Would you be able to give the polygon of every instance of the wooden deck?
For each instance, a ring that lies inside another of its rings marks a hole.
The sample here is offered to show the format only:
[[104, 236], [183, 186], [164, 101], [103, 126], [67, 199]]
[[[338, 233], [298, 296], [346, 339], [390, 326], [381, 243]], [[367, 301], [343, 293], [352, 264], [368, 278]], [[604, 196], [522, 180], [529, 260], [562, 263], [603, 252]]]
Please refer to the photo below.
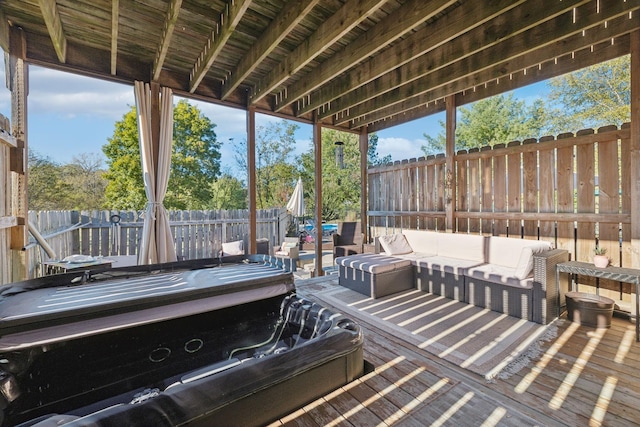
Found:
[[[640, 344], [635, 341], [634, 324], [627, 319], [614, 317], [611, 329], [596, 329], [580, 326], [566, 320], [559, 322], [557, 338], [542, 345], [542, 354], [513, 376], [489, 382], [480, 376], [441, 359], [399, 338], [387, 329], [383, 331], [365, 318], [357, 319], [365, 333], [364, 358], [372, 367], [366, 375], [272, 424], [272, 426], [411, 426], [440, 425], [463, 426], [621, 426], [640, 425]], [[298, 293], [312, 300], [314, 292], [336, 285], [329, 280], [321, 278], [297, 281]]]

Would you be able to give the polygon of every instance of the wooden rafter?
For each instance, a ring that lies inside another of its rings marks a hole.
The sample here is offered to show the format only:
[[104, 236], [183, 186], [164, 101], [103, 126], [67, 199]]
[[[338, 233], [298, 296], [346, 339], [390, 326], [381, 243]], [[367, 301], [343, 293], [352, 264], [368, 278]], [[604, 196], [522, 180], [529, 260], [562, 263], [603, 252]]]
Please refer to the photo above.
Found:
[[[610, 40], [602, 41], [599, 45], [594, 43], [593, 50], [589, 48], [584, 48], [578, 51], [566, 51], [560, 48], [563, 43], [559, 43], [554, 47], [554, 51], [559, 53], [555, 60], [548, 60], [544, 63], [535, 61], [544, 57], [542, 52], [535, 52], [515, 59], [509, 62], [518, 66], [520, 71], [504, 75], [504, 63], [499, 64], [483, 72], [471, 75], [462, 80], [457, 80], [450, 88], [442, 87], [408, 99], [385, 110], [381, 110], [354, 121], [352, 128], [368, 125], [371, 131], [377, 131], [391, 126], [395, 126], [424, 116], [424, 113], [433, 114], [444, 110], [442, 99], [450, 93], [457, 93], [458, 105], [462, 105], [505, 92], [523, 86], [525, 81], [529, 83], [541, 81], [585, 67], [592, 63], [595, 56], [602, 61], [616, 58], [629, 52], [628, 36], [624, 35], [616, 39], [613, 45]], [[474, 87], [474, 82], [484, 82]], [[469, 90], [458, 89], [464, 87]]]
[[59, 62], [64, 63], [66, 62], [66, 54], [67, 42], [60, 17], [55, 0], [39, 0], [40, 8], [52, 42], [59, 61]]
[[[525, 40], [530, 34], [555, 27], [551, 19], [564, 14], [564, 21], [570, 20], [573, 8], [589, 2], [584, 0], [578, 0], [559, 2], [553, 0], [546, 2], [532, 12], [529, 3], [521, 5], [492, 19], [487, 24], [489, 28], [499, 28], [501, 33], [490, 32], [482, 27], [477, 27], [466, 33], [464, 38], [459, 37], [445, 44], [441, 44], [424, 56], [412, 60], [398, 67], [397, 72], [388, 73], [379, 77], [370, 84], [364, 85], [354, 90], [348, 96], [343, 96], [335, 102], [331, 103], [331, 112], [325, 113], [324, 117], [338, 111], [349, 109], [349, 116], [353, 119], [351, 108], [354, 106], [428, 75], [480, 52], [489, 52], [491, 48], [498, 45], [503, 46], [508, 39], [515, 39], [518, 35], [523, 35], [519, 41]], [[547, 32], [541, 36], [546, 38], [546, 42], [550, 43], [567, 34]], [[503, 56], [502, 47], [496, 50], [496, 58]], [[465, 21], [459, 20], [458, 24], [463, 32]], [[521, 44], [514, 41], [513, 45], [518, 45], [522, 49]], [[474, 40], [472, 46], [466, 41]], [[570, 30], [571, 25], [563, 29]], [[399, 76], [403, 81], [398, 82]]]
[[154, 60], [153, 69], [153, 80], [157, 80], [159, 78], [169, 47], [175, 26], [182, 4], [182, 0], [171, 0], [164, 24], [162, 34], [162, 38]]
[[265, 31], [244, 55], [238, 64], [224, 82], [221, 99], [225, 100], [238, 86], [278, 45], [298, 24], [306, 15], [320, 0], [309, 0], [305, 2], [299, 1], [292, 1], [286, 2], [284, 7], [279, 14], [269, 25]]
[[311, 35], [269, 73], [253, 90], [251, 103], [255, 104], [285, 81], [292, 75], [296, 73], [325, 50], [371, 15], [376, 10], [387, 1], [385, 0], [349, 0], [334, 14], [317, 28], [315, 32]]
[[112, 0], [112, 8], [111, 31], [111, 61], [110, 69], [111, 75], [116, 75], [117, 71], [117, 58], [118, 40], [119, 18], [119, 0]]
[[339, 111], [334, 101], [360, 86], [366, 84], [388, 72], [422, 56], [447, 43], [452, 42], [455, 38], [476, 28], [525, 1], [503, 0], [491, 3], [477, 2], [470, 2], [468, 8], [457, 8], [433, 23], [423, 27], [385, 51], [384, 54], [373, 57], [364, 62], [329, 84], [322, 87], [310, 97], [311, 101], [296, 113], [304, 114], [322, 106], [319, 116], [323, 119]]
[[[275, 111], [280, 111], [285, 107], [316, 89], [370, 55], [374, 54], [384, 48], [387, 44], [412, 31], [421, 24], [445, 10], [456, 2], [451, 0], [441, 0], [430, 2], [426, 2], [422, 0], [408, 0], [403, 7], [397, 9], [352, 43], [348, 45], [333, 57], [331, 61], [324, 61], [309, 78], [302, 79], [286, 89], [286, 94], [277, 100]], [[413, 13], [407, 14], [407, 9]]]
[[189, 83], [189, 92], [194, 93], [200, 83], [220, 53], [249, 7], [251, 0], [236, 0], [227, 5], [226, 11], [222, 13], [219, 21], [215, 23], [214, 28], [204, 48], [195, 63], [190, 74]]
[[[428, 72], [421, 72], [419, 78], [411, 79], [404, 75], [409, 84], [397, 85], [393, 90], [380, 92], [376, 98], [357, 104], [344, 113], [337, 115], [334, 124], [338, 124], [353, 120], [356, 127], [361, 126], [359, 118], [366, 116], [366, 120], [370, 123], [379, 119], [377, 112], [389, 107], [396, 108], [410, 99], [415, 98], [416, 102], [423, 103], [468, 89], [504, 75], [506, 70], [513, 73], [538, 64], [551, 57], [557, 57], [569, 53], [584, 46], [587, 37], [594, 37], [592, 44], [624, 34], [638, 25], [628, 17], [628, 11], [637, 9], [639, 6], [629, 7], [628, 3], [620, 3], [598, 11], [593, 3], [588, 3], [580, 9], [581, 26], [572, 25], [572, 13], [562, 15], [551, 21], [539, 24], [516, 37], [508, 38], [487, 49], [481, 50], [467, 57], [448, 64], [444, 67], [431, 67]], [[603, 14], [608, 14], [607, 19], [619, 18], [621, 24], [611, 25], [589, 32], [589, 28], [598, 27]], [[470, 77], [478, 73], [493, 69], [486, 81]], [[428, 94], [433, 97], [426, 101], [423, 95]], [[522, 47], [527, 45], [537, 47], [529, 49]], [[377, 83], [373, 83], [368, 87], [375, 87]]]
[[[426, 1], [342, 0], [298, 0], [287, 2], [248, 0], [224, 0], [230, 3], [175, 0], [133, 2], [118, 0], [99, 0], [76, 2], [57, 0], [0, 0], [0, 21], [0, 43], [7, 44], [7, 27], [21, 27], [26, 33], [28, 63], [125, 83], [151, 79], [186, 95], [243, 109], [250, 105], [262, 113], [309, 122], [314, 117], [324, 125], [350, 131], [370, 122], [371, 128], [387, 128], [405, 117], [425, 116], [434, 111], [433, 102], [455, 93], [457, 104], [473, 97], [468, 90], [487, 83], [490, 88], [495, 80], [530, 67], [531, 62], [514, 55], [526, 55], [538, 48], [564, 43], [567, 30], [587, 33], [570, 41], [575, 51], [589, 48], [592, 31], [611, 35], [612, 10], [625, 10], [634, 23], [624, 22], [624, 28], [640, 27], [636, 7], [640, 7], [640, 0], [609, 2], [590, 0], [497, 0], [486, 2], [432, 0]], [[66, 40], [65, 63], [60, 62], [53, 41]], [[277, 18], [269, 23], [273, 16], [290, 16], [292, 8], [298, 11], [295, 18], [303, 17], [292, 30], [289, 19]], [[531, 83], [535, 78], [530, 76], [509, 81], [510, 90]], [[547, 38], [529, 31], [533, 25], [546, 28]], [[498, 45], [511, 50], [510, 59], [493, 47]], [[540, 53], [539, 64], [547, 64], [554, 59]], [[597, 13], [589, 17], [590, 9], [580, 5], [586, 1]], [[591, 65], [599, 59], [593, 54], [583, 65]], [[585, 15], [594, 26], [585, 30]], [[481, 51], [494, 56], [488, 63]], [[284, 55], [284, 46], [297, 46]], [[56, 33], [56, 28], [64, 24], [64, 33]], [[520, 44], [504, 44], [509, 38]], [[557, 27], [545, 24], [554, 21]], [[606, 49], [607, 56], [615, 49]], [[175, 21], [176, 29], [169, 35]], [[569, 71], [572, 65], [563, 63]]]

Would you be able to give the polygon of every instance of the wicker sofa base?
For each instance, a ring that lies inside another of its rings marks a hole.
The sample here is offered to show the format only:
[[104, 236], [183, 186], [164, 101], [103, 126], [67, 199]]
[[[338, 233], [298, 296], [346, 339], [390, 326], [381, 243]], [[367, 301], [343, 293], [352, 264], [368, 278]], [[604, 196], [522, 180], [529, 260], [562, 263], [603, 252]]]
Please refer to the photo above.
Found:
[[414, 288], [414, 275], [413, 266], [410, 265], [393, 271], [378, 273], [371, 273], [350, 267], [343, 266], [339, 266], [339, 285], [343, 286], [362, 294], [372, 298], [378, 298], [402, 291]]
[[560, 296], [565, 294], [568, 290], [568, 281], [561, 277], [557, 287], [555, 273], [557, 264], [568, 260], [568, 252], [564, 250], [554, 249], [533, 256], [533, 268], [534, 278], [531, 288], [521, 288], [516, 286], [488, 281], [472, 277], [465, 276], [465, 302], [470, 304], [538, 323], [548, 324], [559, 315], [561, 306]]
[[416, 286], [419, 290], [462, 302], [465, 302], [465, 278], [461, 275], [428, 268], [417, 263], [416, 267]]
[[466, 302], [473, 305], [527, 320], [532, 320], [532, 313], [533, 293], [531, 288], [517, 288], [513, 286], [499, 284], [474, 278], [466, 277]]

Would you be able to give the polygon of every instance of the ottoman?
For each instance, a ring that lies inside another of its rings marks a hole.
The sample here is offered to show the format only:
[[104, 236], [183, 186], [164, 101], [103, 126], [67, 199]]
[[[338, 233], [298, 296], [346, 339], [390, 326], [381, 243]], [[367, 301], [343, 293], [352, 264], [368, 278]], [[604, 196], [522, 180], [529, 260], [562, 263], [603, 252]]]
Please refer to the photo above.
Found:
[[378, 254], [372, 254], [366, 253], [336, 258], [336, 263], [339, 268], [339, 284], [360, 293], [375, 299], [401, 291], [415, 288], [414, 268], [409, 260]]

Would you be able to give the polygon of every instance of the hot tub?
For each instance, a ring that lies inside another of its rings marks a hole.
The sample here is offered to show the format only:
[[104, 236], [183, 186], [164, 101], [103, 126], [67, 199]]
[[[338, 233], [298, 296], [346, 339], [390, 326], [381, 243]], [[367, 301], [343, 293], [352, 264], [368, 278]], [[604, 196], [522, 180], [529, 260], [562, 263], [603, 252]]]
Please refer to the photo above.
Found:
[[[233, 426], [264, 425], [357, 378], [363, 373], [362, 334], [359, 326], [349, 319], [296, 295], [292, 275], [265, 263], [267, 256], [258, 256], [237, 264], [182, 270], [175, 263], [168, 269], [103, 273], [83, 284], [75, 285], [21, 283], [5, 287], [0, 305], [0, 407], [4, 408], [4, 426], [150, 426]], [[49, 278], [53, 282], [70, 279], [65, 275]]]

